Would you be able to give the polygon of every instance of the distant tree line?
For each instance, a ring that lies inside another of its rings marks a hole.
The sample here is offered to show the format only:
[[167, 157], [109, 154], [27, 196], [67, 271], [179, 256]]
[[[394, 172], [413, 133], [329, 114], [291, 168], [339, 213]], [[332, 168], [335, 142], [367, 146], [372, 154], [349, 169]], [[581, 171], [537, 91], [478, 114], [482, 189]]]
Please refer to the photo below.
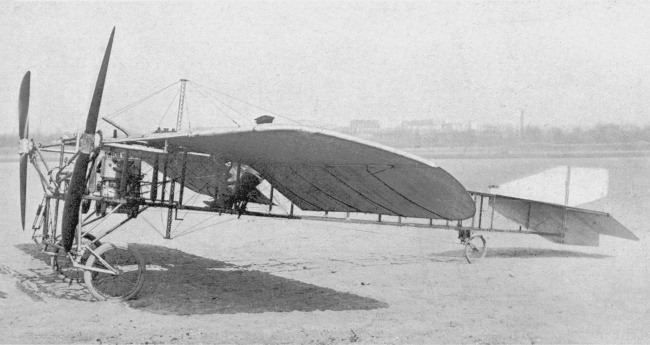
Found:
[[521, 144], [545, 144], [568, 145], [603, 144], [639, 144], [650, 143], [650, 126], [622, 126], [614, 124], [599, 124], [587, 129], [578, 127], [567, 129], [555, 127], [526, 126], [521, 133], [513, 130], [505, 131], [494, 130], [490, 131], [478, 131], [474, 130], [452, 131], [417, 130], [401, 128], [387, 129], [380, 131], [355, 134], [358, 136], [390, 146], [397, 147], [457, 147], [486, 146], [509, 146], [514, 143]]

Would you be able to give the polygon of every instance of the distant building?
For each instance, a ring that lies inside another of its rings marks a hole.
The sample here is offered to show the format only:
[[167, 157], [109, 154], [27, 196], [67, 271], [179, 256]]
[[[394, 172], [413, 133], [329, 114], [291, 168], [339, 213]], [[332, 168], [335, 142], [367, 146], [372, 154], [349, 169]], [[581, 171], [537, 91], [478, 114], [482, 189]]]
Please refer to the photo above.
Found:
[[483, 132], [496, 133], [507, 133], [514, 132], [515, 130], [515, 125], [514, 125], [510, 123], [483, 123], [478, 126], [477, 131]]
[[350, 128], [350, 132], [358, 133], [359, 132], [374, 132], [379, 130], [380, 129], [380, 125], [379, 121], [375, 120], [351, 120], [349, 130]]
[[464, 131], [468, 130], [468, 128], [467, 123], [455, 122], [445, 122], [447, 121], [443, 122], [441, 126], [441, 130], [444, 132], [453, 132]]
[[334, 123], [331, 123], [323, 121], [318, 121], [310, 119], [300, 119], [296, 121], [300, 124], [300, 125], [317, 128], [332, 130], [337, 130], [341, 128], [341, 126]]
[[431, 119], [424, 120], [415, 120], [403, 121], [401, 125], [403, 129], [411, 130], [424, 131], [440, 131], [442, 128], [442, 124], [438, 123]]
[[467, 126], [467, 130], [474, 131], [480, 131], [482, 125], [474, 121], [470, 121], [466, 124]]

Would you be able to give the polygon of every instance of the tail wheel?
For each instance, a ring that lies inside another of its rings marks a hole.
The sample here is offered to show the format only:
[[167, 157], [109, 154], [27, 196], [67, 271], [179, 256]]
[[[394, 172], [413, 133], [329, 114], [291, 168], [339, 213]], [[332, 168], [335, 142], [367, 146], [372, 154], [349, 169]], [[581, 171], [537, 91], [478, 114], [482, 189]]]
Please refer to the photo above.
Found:
[[[96, 250], [94, 255], [91, 254], [86, 263], [86, 268], [94, 268], [106, 270], [111, 268], [116, 269], [118, 273], [114, 274], [99, 272], [88, 270], [84, 270], [84, 281], [90, 293], [96, 298], [100, 300], [127, 300], [132, 298], [142, 289], [144, 282], [144, 276], [146, 268], [144, 259], [138, 252], [110, 243], [105, 243]], [[99, 257], [111, 267], [107, 267], [98, 257]]]
[[477, 262], [485, 257], [487, 251], [487, 247], [485, 238], [481, 235], [476, 235], [468, 239], [465, 245], [465, 256], [469, 263], [473, 263]]

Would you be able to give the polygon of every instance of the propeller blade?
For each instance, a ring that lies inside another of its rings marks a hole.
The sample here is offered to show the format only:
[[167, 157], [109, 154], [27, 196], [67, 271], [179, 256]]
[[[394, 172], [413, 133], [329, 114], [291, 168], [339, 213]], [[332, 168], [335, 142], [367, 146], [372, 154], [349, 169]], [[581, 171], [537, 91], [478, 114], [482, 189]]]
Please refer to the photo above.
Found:
[[21, 214], [22, 228], [24, 231], [25, 227], [26, 193], [27, 166], [28, 160], [28, 153], [23, 153], [20, 157], [20, 202]]
[[[64, 206], [62, 221], [62, 240], [65, 251], [69, 252], [72, 247], [74, 239], [75, 231], [79, 221], [79, 212], [82, 199], [86, 189], [86, 174], [88, 166], [89, 151], [84, 149], [82, 144], [82, 146], [79, 154], [76, 159], [69, 187], [67, 193]], [[85, 134], [91, 136], [95, 133], [102, 96], [108, 67], [115, 29], [113, 28], [104, 56], [93, 95], [86, 123]]]
[[[19, 137], [21, 140], [28, 139], [28, 115], [30, 91], [30, 84], [31, 72], [27, 71], [22, 80], [19, 93], [18, 111], [19, 129]], [[26, 198], [27, 162], [28, 164], [28, 153], [21, 153], [19, 167], [20, 202], [22, 230], [26, 229], [25, 228]]]
[[31, 74], [29, 70], [24, 76], [21, 84], [19, 96], [19, 139], [28, 139], [28, 114], [30, 91], [30, 78]]
[[87, 119], [85, 132], [89, 134], [94, 134], [95, 133], [98, 120], [99, 111], [102, 98], [109, 60], [111, 52], [115, 28], [113, 28], [105, 53], [101, 67], [96, 84]]

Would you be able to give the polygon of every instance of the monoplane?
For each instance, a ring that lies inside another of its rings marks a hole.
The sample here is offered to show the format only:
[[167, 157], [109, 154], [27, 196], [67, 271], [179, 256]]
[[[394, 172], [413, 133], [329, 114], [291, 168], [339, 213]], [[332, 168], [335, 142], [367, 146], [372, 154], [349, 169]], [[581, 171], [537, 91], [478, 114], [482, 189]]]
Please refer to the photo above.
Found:
[[[263, 114], [248, 124], [234, 128], [216, 128], [197, 131], [153, 128], [147, 133], [133, 134], [121, 126], [110, 121], [116, 128], [113, 135], [106, 136], [96, 130], [115, 29], [113, 29], [102, 61], [84, 131], [71, 138], [64, 138], [53, 144], [37, 144], [29, 135], [28, 114], [31, 73], [27, 72], [22, 81], [19, 96], [20, 203], [22, 225], [24, 230], [28, 161], [33, 164], [45, 192], [32, 225], [34, 241], [50, 256], [53, 268], [59, 273], [64, 268], [83, 273], [83, 279], [90, 293], [98, 299], [130, 299], [142, 289], [146, 265], [142, 256], [127, 246], [102, 242], [106, 236], [150, 208], [167, 209], [165, 238], [171, 238], [172, 223], [179, 220], [178, 211], [186, 210], [239, 215], [394, 225], [456, 230], [465, 249], [466, 258], [471, 264], [486, 255], [486, 239], [475, 231], [536, 234], [560, 244], [598, 246], [600, 233], [638, 241], [635, 235], [606, 213], [494, 194], [468, 191], [451, 175], [428, 160], [378, 144], [329, 130], [273, 123], [273, 117]], [[185, 191], [211, 198], [202, 205], [190, 205], [184, 198]], [[122, 216], [117, 225], [104, 228], [97, 226], [111, 216]], [[518, 224], [514, 229], [500, 226], [495, 214]], [[43, 157], [47, 151], [59, 155], [57, 164]], [[277, 212], [280, 197], [289, 202], [284, 212]], [[249, 202], [263, 205], [264, 209], [249, 210]], [[263, 183], [271, 188], [264, 193], [259, 188]]]

